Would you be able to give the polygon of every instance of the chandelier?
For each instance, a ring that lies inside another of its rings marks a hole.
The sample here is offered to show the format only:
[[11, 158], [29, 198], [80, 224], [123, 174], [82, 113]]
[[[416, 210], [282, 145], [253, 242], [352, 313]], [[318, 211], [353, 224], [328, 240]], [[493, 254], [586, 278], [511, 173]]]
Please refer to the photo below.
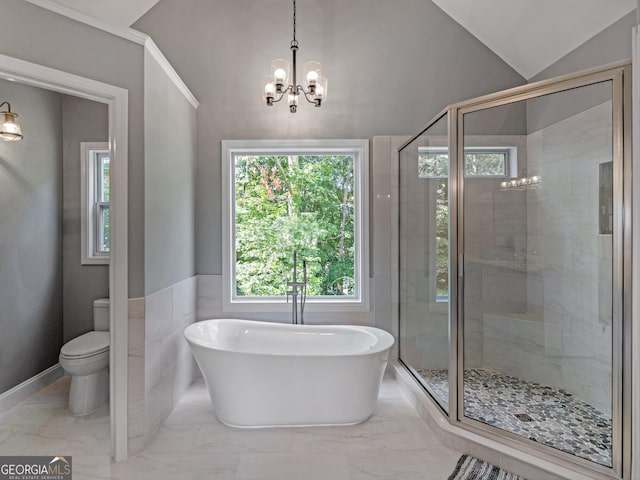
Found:
[[302, 93], [308, 102], [320, 107], [327, 96], [327, 79], [321, 75], [321, 64], [314, 61], [306, 62], [303, 66], [303, 75], [305, 80], [306, 88], [297, 84], [296, 57], [299, 44], [296, 39], [296, 0], [293, 0], [293, 38], [290, 48], [292, 52], [292, 82], [286, 86], [289, 77], [289, 63], [283, 59], [272, 60], [271, 73], [265, 77], [264, 98], [268, 106], [281, 101], [286, 95], [291, 113], [295, 113], [299, 102], [299, 98]]

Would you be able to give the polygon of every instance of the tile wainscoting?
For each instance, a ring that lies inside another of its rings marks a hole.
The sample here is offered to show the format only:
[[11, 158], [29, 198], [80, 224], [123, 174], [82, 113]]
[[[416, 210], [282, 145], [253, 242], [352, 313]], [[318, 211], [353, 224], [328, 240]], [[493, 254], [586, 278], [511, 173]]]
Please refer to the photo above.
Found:
[[196, 297], [198, 278], [193, 276], [143, 298], [129, 299], [128, 400], [128, 449], [130, 454], [142, 451], [151, 441], [158, 430], [199, 373], [188, 345], [183, 336], [183, 329], [196, 320]]

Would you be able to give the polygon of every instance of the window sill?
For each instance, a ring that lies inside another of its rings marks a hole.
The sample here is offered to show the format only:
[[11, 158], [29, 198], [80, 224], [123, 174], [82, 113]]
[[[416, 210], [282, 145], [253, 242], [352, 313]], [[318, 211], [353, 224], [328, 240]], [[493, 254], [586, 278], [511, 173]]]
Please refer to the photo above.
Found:
[[83, 257], [81, 260], [81, 264], [84, 265], [109, 265], [110, 261], [110, 257], [106, 256], [101, 256], [99, 257]]
[[[261, 312], [280, 313], [291, 312], [292, 308], [291, 300], [288, 304], [282, 300], [274, 300], [270, 301], [260, 300], [243, 300], [241, 301], [224, 302], [223, 307], [223, 312], [263, 313]], [[305, 313], [356, 312], [366, 312], [370, 311], [369, 303], [361, 300], [329, 301], [324, 300], [320, 301], [315, 301], [307, 299], [304, 309]], [[299, 309], [300, 303], [297, 304]]]

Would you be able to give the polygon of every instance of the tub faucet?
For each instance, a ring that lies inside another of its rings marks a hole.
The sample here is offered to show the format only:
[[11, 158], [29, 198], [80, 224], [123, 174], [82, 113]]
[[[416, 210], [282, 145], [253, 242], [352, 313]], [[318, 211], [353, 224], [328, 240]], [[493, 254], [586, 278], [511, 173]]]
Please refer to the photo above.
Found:
[[[295, 248], [293, 254], [293, 281], [287, 281], [287, 287], [290, 288], [287, 292], [287, 304], [291, 295], [292, 299], [292, 324], [304, 324], [303, 316], [304, 312], [304, 308], [306, 301], [306, 291], [307, 277], [306, 260], [303, 260], [303, 280], [298, 282], [297, 275], [297, 250]], [[298, 317], [298, 297], [300, 297], [300, 314]]]

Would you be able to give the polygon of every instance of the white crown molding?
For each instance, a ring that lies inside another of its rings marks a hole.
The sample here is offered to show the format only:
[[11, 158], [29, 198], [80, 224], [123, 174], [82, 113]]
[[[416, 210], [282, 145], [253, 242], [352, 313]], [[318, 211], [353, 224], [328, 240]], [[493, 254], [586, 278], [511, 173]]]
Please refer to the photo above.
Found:
[[28, 2], [45, 9], [85, 24], [138, 44], [143, 45], [146, 43], [148, 37], [147, 35], [127, 27], [121, 27], [91, 16], [70, 7], [63, 5], [51, 0], [25, 0]]
[[194, 108], [198, 108], [199, 102], [186, 85], [166, 58], [150, 36], [131, 28], [117, 26], [51, 0], [25, 0], [28, 2], [37, 6], [111, 34], [140, 45], [144, 47], [158, 63], [180, 91]]
[[167, 75], [173, 82], [178, 89], [194, 108], [195, 110], [200, 106], [199, 102], [186, 85], [158, 47], [150, 36], [144, 34], [147, 38], [144, 46], [147, 52], [152, 56]]

